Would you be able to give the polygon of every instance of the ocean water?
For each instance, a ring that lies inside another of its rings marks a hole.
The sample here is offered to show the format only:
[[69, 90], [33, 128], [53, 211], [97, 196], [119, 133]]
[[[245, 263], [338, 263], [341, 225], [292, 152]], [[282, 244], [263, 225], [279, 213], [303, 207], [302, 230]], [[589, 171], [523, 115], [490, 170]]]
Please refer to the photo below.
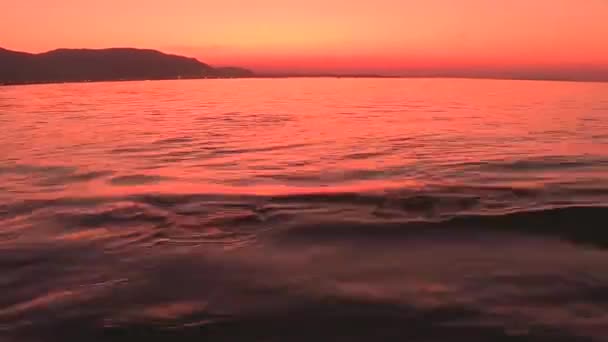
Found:
[[0, 87], [0, 341], [353, 341], [384, 340], [421, 341], [608, 341], [608, 83], [431, 79], [300, 79], [203, 80], [43, 85]]

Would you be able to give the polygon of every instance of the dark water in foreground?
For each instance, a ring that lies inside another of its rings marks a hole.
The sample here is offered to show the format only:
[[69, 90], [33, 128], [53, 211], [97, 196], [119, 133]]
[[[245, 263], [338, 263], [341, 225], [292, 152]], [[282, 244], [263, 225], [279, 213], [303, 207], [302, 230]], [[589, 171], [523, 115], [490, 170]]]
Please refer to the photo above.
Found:
[[292, 341], [362, 341], [608, 341], [608, 149], [608, 84], [458, 80], [341, 79], [285, 79], [281, 80], [219, 80], [51, 85], [0, 88], [0, 341]]

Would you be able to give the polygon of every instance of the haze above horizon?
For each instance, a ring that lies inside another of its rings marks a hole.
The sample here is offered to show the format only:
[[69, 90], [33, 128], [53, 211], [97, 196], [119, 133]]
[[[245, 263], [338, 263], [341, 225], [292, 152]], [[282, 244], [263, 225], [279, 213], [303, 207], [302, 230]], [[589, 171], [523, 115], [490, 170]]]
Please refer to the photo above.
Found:
[[[423, 2], [411, 0], [384, 0], [353, 2], [338, 0], [311, 0], [306, 2], [283, 0], [263, 0], [248, 4], [235, 0], [218, 2], [187, 0], [162, 1], [158, 0], [108, 1], [103, 2], [56, 0], [52, 4], [45, 0], [24, 0], [10, 5], [10, 10], [0, 12], [0, 45], [13, 50], [40, 52], [57, 48], [96, 48], [132, 46], [191, 56], [213, 65], [236, 65], [262, 72], [304, 73], [313, 72], [404, 74], [423, 73], [523, 75], [535, 73], [550, 76], [573, 75], [583, 77], [600, 74], [608, 76], [608, 45], [604, 41], [608, 34], [608, 0], [551, 0], [495, 2], [484, 0], [430, 0]], [[0, 0], [4, 7], [9, 7], [7, 0]]]

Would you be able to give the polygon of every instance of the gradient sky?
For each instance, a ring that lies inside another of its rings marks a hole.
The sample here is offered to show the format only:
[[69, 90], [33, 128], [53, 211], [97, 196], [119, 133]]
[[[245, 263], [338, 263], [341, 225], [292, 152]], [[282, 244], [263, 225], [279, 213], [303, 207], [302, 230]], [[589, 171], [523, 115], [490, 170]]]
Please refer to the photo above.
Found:
[[0, 46], [15, 50], [40, 52], [60, 47], [74, 48], [133, 47], [152, 48], [196, 57], [213, 65], [240, 65], [258, 70], [309, 72], [313, 71], [398, 72], [417, 70], [552, 70], [564, 69], [608, 70], [608, 0], [375, 0], [371, 1], [323, 0], [104, 0], [0, 0]]

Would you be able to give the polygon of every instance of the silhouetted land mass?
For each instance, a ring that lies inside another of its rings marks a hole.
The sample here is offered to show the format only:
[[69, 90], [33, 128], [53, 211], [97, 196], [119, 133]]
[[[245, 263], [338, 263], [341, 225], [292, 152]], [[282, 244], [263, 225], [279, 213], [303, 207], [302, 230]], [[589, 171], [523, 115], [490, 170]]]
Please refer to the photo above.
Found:
[[91, 49], [59, 49], [39, 54], [12, 51], [0, 48], [0, 84], [22, 84], [101, 81], [144, 80], [215, 78], [243, 78], [247, 77], [266, 78], [311, 77], [356, 78], [469, 78], [567, 81], [608, 82], [608, 67], [598, 68], [590, 68], [586, 67], [549, 69], [533, 68], [519, 70], [465, 69], [402, 70], [396, 74], [336, 73], [301, 73], [293, 72], [271, 73], [255, 73], [247, 69], [236, 67], [212, 67], [193, 58], [167, 54], [158, 51], [129, 48], [116, 48], [95, 50]]
[[136, 80], [147, 80], [193, 78], [248, 77], [253, 76], [251, 71], [241, 68], [230, 67], [226, 68], [214, 68], [193, 58], [166, 54], [153, 50], [145, 50], [129, 48], [117, 48], [96, 50], [86, 49], [61, 49], [39, 54], [34, 54], [12, 51], [0, 48], [0, 83], [13, 84], [101, 81]]

